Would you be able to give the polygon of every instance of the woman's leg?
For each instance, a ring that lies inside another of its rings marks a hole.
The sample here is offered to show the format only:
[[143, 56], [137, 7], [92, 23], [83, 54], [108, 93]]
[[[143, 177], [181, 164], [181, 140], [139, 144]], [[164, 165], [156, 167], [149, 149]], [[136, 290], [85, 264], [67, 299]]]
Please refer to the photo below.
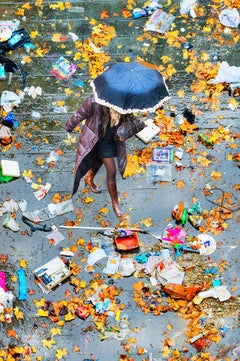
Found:
[[106, 181], [109, 194], [111, 198], [112, 202], [113, 211], [114, 211], [117, 217], [121, 217], [125, 215], [124, 214], [121, 209], [118, 200], [118, 195], [116, 181], [116, 167], [115, 163], [114, 158], [104, 158], [102, 159], [106, 170]]
[[93, 181], [95, 176], [101, 167], [103, 163], [101, 159], [97, 157], [94, 161], [94, 163], [90, 169], [89, 169], [84, 178], [85, 186], [88, 185], [93, 193], [101, 193], [101, 191]]
[[101, 193], [101, 191], [94, 182], [93, 180], [96, 174], [95, 170], [93, 169], [89, 169], [89, 170], [85, 176], [84, 178], [85, 186], [88, 185], [93, 193]]

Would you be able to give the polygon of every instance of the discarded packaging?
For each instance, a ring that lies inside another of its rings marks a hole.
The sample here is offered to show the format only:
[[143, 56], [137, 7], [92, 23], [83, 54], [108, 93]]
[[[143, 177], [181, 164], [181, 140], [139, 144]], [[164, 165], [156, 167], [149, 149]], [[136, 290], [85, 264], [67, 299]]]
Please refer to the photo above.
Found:
[[146, 144], [150, 142], [154, 137], [158, 135], [160, 131], [160, 127], [157, 126], [153, 121], [153, 119], [147, 119], [145, 122], [146, 126], [145, 128], [136, 134], [136, 136], [140, 139]]
[[162, 285], [166, 285], [167, 283], [176, 284], [182, 284], [184, 276], [184, 272], [180, 270], [180, 269], [177, 263], [175, 262], [170, 258], [164, 258], [158, 263], [157, 268], [157, 278]]
[[195, 304], [199, 304], [201, 303], [203, 299], [212, 297], [213, 298], [217, 299], [218, 298], [220, 302], [226, 301], [226, 300], [230, 299], [231, 295], [226, 286], [216, 286], [218, 287], [213, 287], [207, 290], [208, 291], [199, 292], [195, 298], [194, 297], [193, 301]]
[[193, 300], [197, 292], [198, 292], [204, 289], [206, 286], [205, 284], [189, 286], [185, 286], [177, 284], [171, 284], [167, 283], [163, 288], [163, 291], [168, 294], [172, 296], [171, 297], [179, 299], [185, 299], [189, 301]]
[[199, 250], [201, 255], [209, 255], [213, 253], [216, 249], [216, 241], [210, 235], [206, 234], [201, 234], [197, 236], [198, 240], [197, 242], [193, 241], [193, 246], [195, 245], [200, 246]]
[[10, 113], [15, 106], [17, 107], [20, 103], [21, 101], [19, 96], [15, 93], [11, 91], [6, 91], [6, 90], [2, 92], [0, 104], [7, 113]]
[[130, 233], [128, 234], [122, 234], [124, 235], [119, 234], [115, 235], [115, 244], [118, 251], [124, 251], [133, 250], [139, 248], [140, 244], [139, 243], [138, 235], [136, 232], [130, 231], [126, 231]]
[[209, 82], [214, 84], [223, 83], [228, 83], [232, 84], [236, 83], [240, 83], [240, 67], [235, 66], [231, 66], [225, 61], [221, 63], [216, 77], [215, 78], [210, 80]]
[[34, 270], [34, 273], [41, 285], [48, 290], [51, 290], [64, 280], [71, 276], [71, 272], [70, 267], [69, 267], [65, 264], [61, 258], [57, 257], [56, 257], [45, 264], [39, 267]]
[[71, 63], [66, 59], [64, 57], [60, 57], [53, 66], [53, 70], [52, 68], [51, 73], [52, 74], [57, 78], [61, 80], [62, 79], [69, 79], [75, 72], [77, 68], [77, 65]]
[[68, 200], [57, 204], [51, 203], [45, 208], [38, 210], [37, 210], [30, 212], [23, 212], [23, 216], [30, 220], [34, 222], [40, 222], [45, 221], [49, 219], [55, 218], [55, 217], [69, 212], [74, 210], [74, 205], [71, 199]]
[[240, 22], [240, 16], [238, 10], [235, 8], [231, 9], [223, 9], [219, 15], [219, 19], [222, 25], [234, 28], [237, 28]]
[[174, 20], [175, 18], [172, 14], [168, 14], [160, 9], [157, 9], [150, 17], [147, 21], [144, 28], [145, 31], [151, 31], [163, 34], [167, 31], [171, 24]]
[[173, 161], [173, 147], [163, 147], [161, 148], [153, 148], [152, 151], [152, 160], [156, 162], [165, 163], [172, 163]]
[[19, 204], [12, 199], [8, 199], [10, 200], [6, 200], [3, 204], [1, 208], [0, 206], [0, 216], [1, 216], [5, 213], [10, 212], [8, 213], [13, 213], [17, 211], [19, 206], [17, 205]]
[[190, 13], [190, 14], [194, 19], [196, 16], [194, 9], [195, 4], [196, 6], [197, 0], [181, 0], [180, 3], [180, 11], [181, 15]]
[[155, 182], [160, 182], [162, 181], [167, 182], [171, 182], [172, 180], [172, 170], [173, 168], [171, 163], [166, 163], [154, 162], [150, 162], [146, 165], [147, 173], [148, 177], [150, 181]]
[[129, 258], [122, 258], [119, 264], [119, 271], [120, 275], [121, 275], [125, 277], [131, 276], [136, 270], [136, 264], [133, 259]]
[[2, 174], [5, 176], [20, 177], [20, 173], [19, 166], [18, 162], [16, 161], [1, 159], [1, 164]]
[[6, 228], [10, 229], [14, 232], [20, 231], [19, 230], [19, 226], [18, 224], [11, 214], [8, 214], [4, 221], [3, 222], [3, 226]]

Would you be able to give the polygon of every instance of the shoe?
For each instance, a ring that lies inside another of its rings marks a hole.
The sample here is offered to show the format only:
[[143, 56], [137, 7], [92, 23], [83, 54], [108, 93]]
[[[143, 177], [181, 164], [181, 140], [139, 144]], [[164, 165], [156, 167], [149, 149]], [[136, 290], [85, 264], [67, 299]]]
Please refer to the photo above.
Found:
[[108, 181], [107, 185], [109, 194], [111, 198], [112, 202], [112, 207], [114, 212], [118, 218], [126, 216], [125, 215], [123, 211], [122, 211], [120, 206], [118, 200], [117, 188], [116, 183], [109, 183]]
[[93, 181], [94, 175], [92, 170], [89, 170], [86, 176], [84, 177], [85, 187], [88, 185], [90, 188], [90, 189], [93, 193], [97, 193], [97, 194], [101, 193], [101, 191]]

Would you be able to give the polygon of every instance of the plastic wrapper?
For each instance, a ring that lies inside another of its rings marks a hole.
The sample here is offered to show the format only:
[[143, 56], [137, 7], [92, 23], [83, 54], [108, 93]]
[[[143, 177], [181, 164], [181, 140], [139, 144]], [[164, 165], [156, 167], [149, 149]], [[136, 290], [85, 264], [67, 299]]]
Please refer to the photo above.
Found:
[[3, 222], [3, 226], [6, 228], [8, 228], [15, 232], [19, 231], [19, 226], [18, 224], [12, 216], [11, 214], [8, 214], [7, 219], [6, 217], [4, 221]]
[[127, 277], [131, 275], [135, 272], [136, 268], [136, 264], [133, 259], [129, 258], [122, 258], [119, 264], [119, 272], [122, 276]]

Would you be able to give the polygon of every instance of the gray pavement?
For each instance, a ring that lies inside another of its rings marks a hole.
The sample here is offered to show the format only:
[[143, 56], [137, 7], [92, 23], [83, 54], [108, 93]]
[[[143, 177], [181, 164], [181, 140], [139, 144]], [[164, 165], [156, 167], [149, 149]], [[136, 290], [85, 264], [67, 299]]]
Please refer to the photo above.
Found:
[[[40, 224], [56, 227], [65, 238], [55, 246], [46, 236], [51, 233], [38, 230], [29, 235], [29, 227], [23, 223], [21, 209], [14, 212], [19, 229], [16, 233], [2, 225], [7, 214], [1, 216], [0, 253], [8, 257], [7, 261], [0, 259], [0, 270], [7, 274], [7, 286], [14, 294], [15, 315], [8, 325], [0, 314], [0, 360], [85, 360], [171, 360], [226, 360], [226, 356], [232, 361], [239, 357], [235, 346], [239, 341], [239, 166], [233, 155], [239, 153], [239, 104], [239, 96], [231, 97], [226, 90], [212, 95], [202, 92], [193, 94], [192, 84], [202, 82], [194, 77], [199, 71], [185, 72], [189, 59], [184, 58], [182, 46], [170, 45], [164, 37], [144, 33], [143, 28], [146, 18], [134, 20], [122, 17], [122, 9], [126, 9], [131, 1], [69, 1], [75, 12], [67, 8], [68, 4], [49, 1], [29, 2], [31, 9], [24, 8], [25, 1], [10, 2], [1, 0], [2, 20], [19, 19], [21, 24], [32, 36], [32, 43], [36, 46], [28, 55], [24, 49], [14, 50], [8, 57], [22, 63], [27, 73], [27, 87], [41, 87], [43, 93], [34, 98], [26, 93], [19, 106], [14, 108], [13, 113], [20, 125], [12, 131], [14, 141], [11, 147], [1, 147], [1, 159], [16, 160], [19, 164], [21, 176], [11, 182], [0, 184], [1, 190], [0, 205], [9, 199], [19, 202], [25, 199], [28, 211], [46, 208], [58, 194], [62, 202], [71, 194], [76, 144], [68, 144], [64, 124], [68, 118], [91, 92], [88, 73], [89, 64], [93, 64], [94, 57], [88, 60], [80, 58], [78, 71], [67, 81], [57, 79], [50, 74], [52, 62], [62, 55], [78, 64], [75, 45], [71, 38], [59, 42], [53, 41], [53, 34], [67, 35], [69, 31], [84, 39], [87, 45], [93, 27], [102, 22], [115, 28], [117, 35], [102, 50], [110, 55], [108, 62], [120, 61], [136, 55], [146, 61], [165, 66], [161, 58], [164, 54], [171, 58], [170, 62], [176, 70], [176, 74], [166, 77], [172, 99], [164, 107], [164, 117], [156, 120], [164, 133], [163, 119], [170, 119], [170, 107], [175, 106], [177, 114], [181, 114], [185, 107], [197, 109], [195, 124], [199, 129], [184, 135], [182, 159], [174, 158], [171, 182], [153, 182], [146, 166], [141, 162], [143, 172], [123, 179], [117, 174], [119, 195], [122, 207], [127, 215], [125, 225], [139, 228], [156, 235], [162, 235], [169, 222], [176, 226], [171, 210], [182, 201], [191, 208], [194, 196], [201, 204], [202, 209], [208, 211], [208, 215], [202, 222], [203, 229], [196, 230], [187, 219], [184, 229], [187, 234], [187, 241], [203, 232], [212, 236], [216, 242], [216, 250], [209, 255], [194, 255], [187, 253], [179, 257], [171, 249], [171, 256], [185, 271], [185, 284], [190, 285], [201, 284], [203, 280], [212, 281], [220, 278], [231, 294], [231, 299], [223, 302], [209, 297], [196, 307], [190, 302], [179, 302], [161, 292], [162, 305], [171, 305], [173, 310], [156, 315], [149, 305], [151, 297], [141, 293], [144, 310], [137, 306], [139, 300], [133, 289], [142, 282], [157, 291], [160, 287], [151, 286], [150, 277], [139, 271], [128, 277], [120, 277], [118, 273], [108, 277], [103, 271], [107, 263], [106, 257], [97, 262], [91, 270], [86, 269], [91, 244], [103, 238], [97, 231], [85, 229], [67, 230], [59, 227], [70, 222], [83, 227], [119, 226], [118, 222], [112, 210], [105, 183], [105, 173], [103, 167], [96, 177], [96, 182], [101, 185], [102, 193], [97, 195], [85, 192], [83, 182], [73, 199], [74, 211], [56, 217]], [[175, 26], [193, 45], [200, 63], [202, 51], [209, 54], [209, 64], [205, 64], [206, 69], [215, 64], [210, 55], [219, 51], [221, 58], [233, 66], [239, 66], [239, 29], [233, 29], [224, 35], [224, 27], [218, 26], [221, 36], [201, 30], [211, 15], [217, 22], [213, 3], [200, 2], [198, 15], [194, 20], [190, 15], [181, 17], [179, 11], [179, 2], [172, 1], [164, 10], [173, 12], [176, 17]], [[38, 301], [44, 299], [53, 303], [62, 302], [71, 310], [70, 299], [76, 297], [89, 303], [88, 295], [96, 288], [95, 278], [104, 287], [116, 286], [117, 293], [112, 300], [113, 310], [107, 311], [105, 323], [97, 329], [96, 318], [99, 314], [92, 314], [85, 320], [77, 318], [64, 321], [64, 315], [59, 317], [60, 322], [54, 322], [48, 317], [40, 317]], [[46, 295], [37, 284], [33, 271], [58, 255], [64, 249], [74, 250], [74, 270], [79, 267], [80, 272]], [[163, 248], [162, 243], [148, 234], [139, 233], [140, 249], [136, 252], [126, 254], [132, 258], [151, 252], [155, 254]], [[33, 173], [32, 183], [51, 184], [50, 190], [42, 200], [37, 200], [30, 182], [23, 175], [24, 170]], [[19, 283], [17, 272], [23, 265], [22, 259], [26, 261], [25, 273], [27, 284], [27, 300], [19, 300]], [[127, 142], [128, 153], [141, 155], [144, 149], [150, 148], [153, 143], [145, 144], [135, 136]], [[198, 349], [188, 340], [202, 332], [208, 332], [206, 348]], [[1, 81], [0, 89], [16, 92], [22, 88], [20, 76], [14, 74], [11, 86]], [[200, 132], [215, 135], [213, 148], [208, 148], [197, 139]], [[210, 212], [222, 227], [217, 230], [208, 223]], [[54, 163], [47, 162], [51, 152], [60, 149], [60, 155]], [[83, 282], [78, 293], [72, 282], [75, 278]], [[100, 15], [104, 9], [108, 9], [109, 17], [102, 21]], [[217, 274], [207, 274], [203, 271], [216, 266]], [[171, 129], [174, 151], [178, 149]], [[133, 7], [141, 7], [144, 2], [139, 0]], [[105, 207], [110, 211], [106, 214], [98, 212]], [[33, 117], [33, 111], [40, 113], [40, 118]], [[175, 130], [179, 131], [179, 125], [175, 118]], [[177, 92], [183, 90], [185, 95], [181, 98]], [[96, 19], [96, 24], [88, 24], [92, 18]], [[24, 313], [24, 317], [18, 316], [18, 309]], [[119, 320], [115, 312], [121, 308]], [[231, 125], [228, 134], [223, 128]], [[210, 185], [212, 192], [205, 194]], [[86, 242], [81, 247], [81, 238]], [[17, 346], [12, 356], [8, 355]], [[153, 141], [160, 142], [158, 136]], [[229, 106], [229, 100], [235, 107]], [[15, 329], [16, 335], [10, 333]], [[156, 118], [156, 114], [148, 115]]]

